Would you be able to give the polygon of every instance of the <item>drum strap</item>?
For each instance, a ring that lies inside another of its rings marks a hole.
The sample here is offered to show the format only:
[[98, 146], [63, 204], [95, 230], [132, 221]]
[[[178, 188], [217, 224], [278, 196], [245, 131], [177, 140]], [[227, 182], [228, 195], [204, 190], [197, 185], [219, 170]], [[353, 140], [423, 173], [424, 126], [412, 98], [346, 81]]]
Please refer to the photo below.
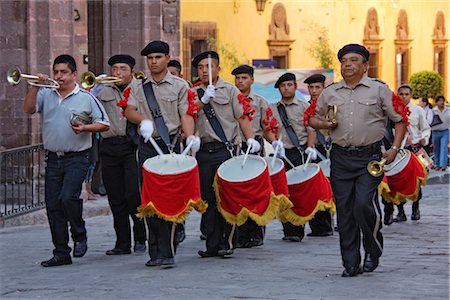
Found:
[[297, 136], [291, 124], [287, 115], [285, 106], [280, 102], [277, 104], [277, 108], [284, 127], [285, 127], [287, 133], [289, 137], [289, 138], [293, 144], [299, 151], [302, 155], [302, 161], [303, 159], [303, 147], [301, 146]]
[[172, 150], [169, 133], [164, 119], [158, 103], [155, 96], [152, 86], [151, 81], [144, 85], [144, 79], [142, 79], [143, 88], [144, 92], [151, 114], [157, 130], [162, 139], [167, 146], [171, 153]]
[[[226, 137], [225, 133], [221, 124], [216, 115], [214, 108], [209, 103], [204, 105], [203, 110], [210, 123], [211, 127], [212, 125], [213, 130], [220, 139], [227, 147], [228, 150], [231, 151], [233, 150], [233, 145]], [[197, 90], [198, 98], [201, 99], [204, 94], [204, 90], [203, 89], [199, 89]]]

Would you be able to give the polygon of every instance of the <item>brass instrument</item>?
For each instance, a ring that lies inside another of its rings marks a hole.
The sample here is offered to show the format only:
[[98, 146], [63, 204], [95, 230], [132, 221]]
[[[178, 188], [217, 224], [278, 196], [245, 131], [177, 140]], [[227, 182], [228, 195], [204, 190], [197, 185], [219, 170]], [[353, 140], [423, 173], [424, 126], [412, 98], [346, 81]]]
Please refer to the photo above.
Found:
[[7, 75], [7, 80], [10, 84], [14, 86], [18, 84], [22, 78], [26, 80], [30, 85], [35, 86], [42, 87], [55, 88], [59, 88], [60, 85], [54, 79], [48, 78], [47, 80], [48, 84], [42, 84], [38, 83], [39, 81], [39, 77], [34, 75], [23, 74], [18, 67], [13, 67], [8, 70]]
[[383, 158], [380, 162], [374, 160], [369, 162], [367, 166], [367, 171], [368, 169], [369, 174], [375, 177], [379, 177], [383, 175], [383, 173], [388, 172], [395, 168], [399, 163], [407, 157], [407, 154], [405, 150], [401, 149], [400, 148], [399, 153], [402, 157], [390, 167], [389, 168], [385, 168], [386, 163], [387, 159]]
[[80, 82], [83, 89], [88, 90], [92, 88], [96, 83], [100, 84], [117, 83], [121, 81], [122, 81], [122, 79], [118, 77], [107, 76], [103, 77], [100, 76], [98, 77], [93, 73], [89, 71], [82, 73]]
[[335, 105], [329, 105], [327, 109], [327, 113], [325, 114], [325, 118], [326, 120], [331, 122], [332, 124], [336, 124], [337, 120], [336, 121], [337, 111], [337, 106]]
[[134, 77], [137, 79], [146, 79], [147, 77], [143, 71], [139, 71], [134, 73]]

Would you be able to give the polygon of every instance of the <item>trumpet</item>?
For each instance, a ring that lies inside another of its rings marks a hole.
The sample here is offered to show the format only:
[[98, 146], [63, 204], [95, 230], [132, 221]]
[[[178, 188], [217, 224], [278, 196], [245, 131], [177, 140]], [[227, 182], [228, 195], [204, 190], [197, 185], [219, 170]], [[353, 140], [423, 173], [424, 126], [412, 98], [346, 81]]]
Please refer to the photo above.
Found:
[[337, 106], [335, 105], [329, 105], [327, 109], [327, 114], [326, 112], [325, 118], [326, 120], [331, 122], [332, 124], [336, 124], [337, 120], [336, 122], [337, 110]]
[[34, 75], [23, 74], [18, 67], [13, 67], [8, 70], [7, 75], [7, 80], [12, 86], [18, 85], [21, 79], [25, 79], [28, 83], [29, 84], [33, 86], [43, 87], [54, 88], [59, 88], [60, 85], [54, 79], [48, 78], [47, 80], [48, 84], [42, 84], [38, 83], [39, 81], [39, 77]]
[[407, 157], [407, 154], [404, 149], [400, 149], [398, 153], [402, 156], [391, 166], [392, 167], [386, 168], [385, 167], [387, 160], [388, 159], [384, 158], [379, 162], [374, 160], [369, 162], [367, 166], [367, 171], [368, 169], [369, 174], [375, 177], [379, 177], [384, 174], [383, 173], [391, 171], [393, 169], [402, 161]]
[[147, 77], [143, 71], [137, 71], [139, 72], [135, 72], [134, 75], [135, 79], [146, 79]]
[[122, 81], [122, 79], [118, 77], [107, 76], [103, 77], [96, 77], [94, 73], [87, 71], [87, 72], [82, 73], [80, 82], [83, 89], [88, 90], [92, 88], [96, 83], [102, 84], [115, 83]]

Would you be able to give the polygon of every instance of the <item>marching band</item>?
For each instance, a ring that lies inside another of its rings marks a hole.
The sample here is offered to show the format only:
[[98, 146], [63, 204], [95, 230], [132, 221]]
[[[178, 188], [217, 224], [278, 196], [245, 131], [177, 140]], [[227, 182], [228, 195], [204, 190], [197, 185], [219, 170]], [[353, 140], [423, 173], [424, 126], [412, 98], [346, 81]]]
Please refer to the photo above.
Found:
[[[44, 146], [48, 153], [46, 172], [46, 204], [54, 249], [52, 258], [40, 264], [45, 267], [72, 264], [68, 222], [74, 243], [73, 257], [83, 257], [87, 250], [87, 237], [82, 214], [81, 186], [87, 166], [87, 152], [91, 146], [91, 132], [101, 132], [100, 154], [102, 161], [102, 175], [113, 217], [116, 240], [113, 248], [106, 251], [106, 255], [125, 255], [145, 252], [148, 244], [149, 259], [145, 266], [173, 267], [180, 233], [184, 235], [183, 223], [193, 208], [202, 213], [201, 230], [206, 240], [205, 249], [197, 251], [200, 258], [232, 256], [236, 248], [263, 246], [265, 226], [276, 217], [282, 222], [285, 241], [300, 242], [304, 237], [304, 226], [309, 220], [312, 231], [309, 236], [328, 236], [333, 234], [331, 215], [336, 212], [344, 272], [342, 277], [351, 277], [376, 270], [383, 250], [380, 218], [379, 193], [388, 201], [398, 205], [409, 200], [416, 201], [422, 181], [426, 181], [427, 171], [411, 151], [405, 150], [402, 141], [408, 125], [414, 122], [407, 105], [384, 82], [366, 76], [370, 54], [366, 48], [357, 44], [346, 45], [338, 53], [343, 80], [324, 87], [325, 77], [317, 73], [304, 81], [310, 86], [311, 104], [296, 98], [297, 79], [294, 73], [286, 73], [279, 77], [274, 87], [280, 91], [280, 101], [270, 105], [264, 98], [252, 91], [254, 68], [244, 64], [234, 69], [235, 85], [220, 78], [220, 56], [214, 51], [201, 52], [192, 60], [192, 67], [198, 71], [199, 81], [193, 85], [182, 78], [180, 63], [170, 59], [169, 45], [163, 41], [152, 41], [142, 49], [141, 54], [147, 60], [148, 73], [134, 73], [135, 58], [126, 54], [116, 54], [108, 60], [111, 76], [83, 73], [81, 85], [85, 91], [76, 83], [77, 75], [75, 62], [70, 55], [61, 55], [53, 63], [53, 80], [43, 74], [27, 75], [14, 68], [7, 75], [12, 85], [24, 78], [32, 86], [25, 97], [24, 111], [31, 114], [37, 112], [42, 116]], [[411, 168], [419, 172], [399, 172], [404, 186], [419, 182], [408, 195], [396, 190], [394, 168]], [[395, 133], [390, 145], [382, 145], [388, 119], [394, 123]], [[274, 148], [273, 158], [265, 155], [265, 142]], [[361, 232], [364, 251], [364, 260], [361, 268]], [[329, 162], [320, 166], [318, 156]], [[407, 85], [398, 92], [411, 90]], [[411, 139], [414, 126], [408, 128]]]

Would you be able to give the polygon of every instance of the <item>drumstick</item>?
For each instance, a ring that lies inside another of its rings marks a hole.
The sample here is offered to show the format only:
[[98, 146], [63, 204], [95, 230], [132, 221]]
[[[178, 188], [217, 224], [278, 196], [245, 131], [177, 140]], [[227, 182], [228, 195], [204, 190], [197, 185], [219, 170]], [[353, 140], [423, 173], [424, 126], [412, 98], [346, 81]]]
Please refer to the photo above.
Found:
[[306, 170], [307, 167], [311, 159], [312, 154], [310, 152], [307, 157], [307, 159], [304, 165], [303, 169]]
[[181, 154], [183, 155], [187, 155], [187, 154], [191, 147], [194, 141], [192, 140], [191, 139], [190, 143], [189, 143]]
[[252, 147], [248, 146], [247, 149], [246, 153], [245, 153], [243, 162], [241, 166], [241, 168], [243, 168], [247, 159], [248, 155], [250, 151], [250, 148]]
[[211, 56], [212, 55], [208, 54], [208, 73], [209, 85], [212, 85], [212, 75]]
[[161, 149], [154, 139], [153, 138], [151, 135], [149, 139], [148, 139], [151, 143], [155, 149], [157, 151], [158, 155], [164, 155], [163, 151]]
[[292, 162], [286, 157], [286, 154], [285, 156], [284, 154], [283, 159], [285, 159], [292, 168], [296, 170], [297, 169], [296, 166], [294, 166]]
[[[276, 158], [276, 155], [279, 149], [279, 144], [278, 142], [277, 145], [275, 149], [274, 155], [271, 161], [271, 168], [273, 168]], [[279, 142], [281, 141], [282, 135], [281, 133], [278, 139]]]

